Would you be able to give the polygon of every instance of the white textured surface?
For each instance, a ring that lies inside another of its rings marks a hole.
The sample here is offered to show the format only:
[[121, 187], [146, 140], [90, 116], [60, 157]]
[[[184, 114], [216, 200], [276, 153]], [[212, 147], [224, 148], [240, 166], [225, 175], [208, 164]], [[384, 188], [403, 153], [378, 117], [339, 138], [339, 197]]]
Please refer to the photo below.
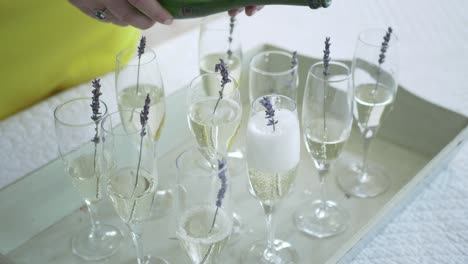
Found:
[[[320, 56], [325, 36], [332, 36], [332, 57], [351, 59], [357, 34], [363, 28], [392, 25], [400, 40], [400, 82], [412, 92], [430, 101], [461, 113], [468, 115], [468, 38], [468, 2], [459, 0], [438, 1], [434, 0], [393, 1], [385, 0], [353, 0], [349, 1], [335, 1], [330, 9], [311, 12], [304, 8], [292, 7], [268, 7], [251, 19], [243, 19], [242, 39], [244, 48], [248, 49], [264, 42], [273, 43], [309, 56]], [[442, 174], [397, 217], [358, 255], [353, 263], [468, 263], [468, 183], [468, 146], [464, 146], [451, 165], [450, 174]], [[53, 127], [52, 111], [55, 106], [66, 99], [89, 94], [89, 85], [86, 84], [51, 98], [0, 123], [0, 188], [57, 157]], [[192, 31], [169, 41], [156, 44], [167, 94], [189, 82], [197, 73], [196, 32]], [[113, 74], [104, 77], [105, 99], [112, 108], [115, 104], [113, 88]]]

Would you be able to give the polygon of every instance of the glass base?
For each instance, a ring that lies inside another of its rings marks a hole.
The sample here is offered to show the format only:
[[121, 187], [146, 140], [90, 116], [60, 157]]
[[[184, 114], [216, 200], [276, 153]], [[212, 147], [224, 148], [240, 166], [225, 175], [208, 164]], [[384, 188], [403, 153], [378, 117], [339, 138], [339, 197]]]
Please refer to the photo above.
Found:
[[360, 165], [352, 165], [349, 172], [340, 174], [337, 179], [338, 184], [343, 191], [350, 195], [361, 198], [368, 198], [377, 196], [383, 193], [389, 189], [390, 183], [389, 179], [383, 172], [371, 167], [368, 168], [367, 172], [367, 176], [363, 177], [362, 174], [362, 170]]
[[326, 201], [326, 205], [325, 210], [322, 208], [323, 204], [319, 199], [311, 204], [305, 204], [295, 212], [294, 217], [296, 227], [301, 231], [309, 235], [320, 238], [330, 237], [342, 233], [347, 229], [349, 222], [349, 215], [343, 208], [332, 201]]
[[72, 250], [74, 254], [86, 260], [90, 261], [101, 260], [107, 258], [116, 253], [120, 246], [122, 241], [123, 236], [119, 229], [113, 226], [101, 224], [100, 227], [100, 231], [97, 237], [91, 237], [89, 227], [84, 230], [82, 230], [72, 237]]
[[295, 264], [299, 263], [299, 256], [290, 243], [277, 239], [274, 240], [275, 255], [271, 259], [267, 259], [264, 253], [267, 246], [266, 241], [258, 241], [253, 244], [248, 251], [242, 258], [242, 263], [246, 264], [250, 264], [254, 263], [257, 264]]

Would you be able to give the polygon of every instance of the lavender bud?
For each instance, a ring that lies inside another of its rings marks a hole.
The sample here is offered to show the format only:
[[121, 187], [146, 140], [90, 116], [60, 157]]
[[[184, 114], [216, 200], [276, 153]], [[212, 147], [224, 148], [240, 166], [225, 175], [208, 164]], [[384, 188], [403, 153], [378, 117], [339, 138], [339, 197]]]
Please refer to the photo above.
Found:
[[102, 114], [99, 112], [100, 104], [99, 98], [102, 94], [100, 91], [101, 86], [100, 83], [100, 79], [94, 79], [92, 82], [92, 87], [94, 88], [92, 91], [93, 96], [92, 97], [92, 104], [90, 105], [92, 109], [93, 114], [91, 117], [92, 120], [96, 122], [100, 117], [99, 115]]
[[141, 132], [140, 133], [141, 137], [145, 136], [146, 134], [146, 126], [148, 119], [150, 105], [151, 99], [150, 101], [150, 97], [148, 93], [146, 98], [144, 106], [140, 114], [140, 121], [142, 128]]
[[325, 44], [325, 48], [323, 52], [324, 52], [323, 61], [323, 65], [324, 69], [323, 74], [325, 77], [329, 75], [329, 63], [331, 59], [330, 56], [330, 47], [331, 45], [330, 41], [330, 37], [326, 37]]
[[218, 192], [217, 197], [216, 205], [218, 208], [222, 206], [222, 200], [224, 199], [227, 188], [226, 168], [226, 160], [223, 158], [222, 160], [218, 160], [218, 176], [221, 182], [221, 187]]
[[139, 60], [143, 54], [144, 54], [146, 45], [146, 37], [144, 36], [142, 36], [140, 40], [140, 43], [138, 47], [138, 54]]
[[380, 55], [379, 56], [379, 61], [378, 59], [379, 64], [383, 64], [385, 61], [385, 54], [389, 46], [389, 42], [391, 38], [391, 35], [393, 31], [391, 27], [388, 27], [388, 29], [383, 39], [385, 40], [382, 43], [380, 51], [381, 51]]

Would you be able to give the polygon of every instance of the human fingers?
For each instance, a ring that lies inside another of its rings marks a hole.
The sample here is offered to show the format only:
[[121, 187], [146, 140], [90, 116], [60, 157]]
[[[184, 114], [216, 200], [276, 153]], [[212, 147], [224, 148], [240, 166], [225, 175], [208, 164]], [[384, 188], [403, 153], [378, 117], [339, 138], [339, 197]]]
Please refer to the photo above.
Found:
[[136, 8], [130, 4], [127, 0], [105, 0], [105, 4], [108, 9], [114, 14], [116, 18], [137, 28], [143, 29], [147, 29], [153, 26], [156, 21], [154, 21], [141, 12]]
[[245, 12], [247, 16], [251, 16], [254, 15], [254, 14], [262, 9], [263, 9], [264, 6], [248, 6], [245, 8]]
[[76, 7], [85, 14], [89, 16], [102, 22], [108, 22], [121, 26], [126, 26], [129, 24], [115, 18], [111, 11], [107, 9], [101, 5], [89, 6], [87, 2], [80, 0], [69, 0], [70, 3]]
[[172, 15], [165, 9], [160, 5], [158, 1], [152, 0], [128, 0], [128, 2], [142, 13], [154, 21], [168, 25], [172, 23], [173, 19]]

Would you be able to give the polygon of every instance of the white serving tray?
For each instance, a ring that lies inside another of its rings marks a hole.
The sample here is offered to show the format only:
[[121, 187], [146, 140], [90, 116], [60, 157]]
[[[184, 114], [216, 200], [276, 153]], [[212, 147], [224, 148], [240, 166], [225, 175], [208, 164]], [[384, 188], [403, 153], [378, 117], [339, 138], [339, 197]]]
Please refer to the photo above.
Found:
[[[338, 202], [348, 210], [351, 216], [349, 229], [341, 235], [325, 239], [316, 239], [305, 235], [296, 229], [292, 220], [292, 214], [297, 207], [318, 195], [318, 178], [312, 162], [304, 148], [294, 191], [282, 204], [277, 212], [277, 237], [290, 242], [299, 252], [301, 263], [348, 263], [384, 225], [394, 217], [450, 160], [468, 136], [468, 118], [422, 100], [400, 86], [393, 110], [371, 147], [370, 163], [382, 168], [392, 179], [391, 189], [383, 195], [372, 199], [350, 198], [337, 187], [335, 177], [348, 163], [361, 157], [361, 140], [358, 132], [355, 128], [341, 158], [336, 164], [328, 181], [328, 197]], [[61, 160], [56, 160], [0, 190], [0, 253], [5, 255], [15, 263], [67, 263], [88, 263], [72, 254], [70, 236], [89, 223], [83, 204], [65, 173]], [[161, 177], [161, 187], [173, 186], [176, 180], [175, 157], [194, 142], [188, 129], [186, 119], [186, 86], [167, 97], [167, 118], [159, 149], [159, 173]], [[240, 263], [239, 258], [250, 242], [260, 239], [266, 239], [263, 213], [257, 201], [248, 194], [246, 175], [244, 171], [233, 177], [236, 206], [236, 211], [241, 215], [244, 225], [244, 234], [227, 249], [221, 263]], [[175, 227], [175, 210], [171, 210], [161, 217], [155, 217], [145, 225], [144, 241], [147, 249], [164, 257], [176, 264], [189, 262], [174, 237]], [[248, 115], [248, 63], [253, 55], [263, 50], [279, 49], [268, 44], [249, 51], [245, 54], [243, 79], [240, 87], [245, 104], [244, 121], [241, 131], [245, 128], [245, 120]], [[136, 257], [128, 235], [121, 250], [104, 263], [124, 263]], [[124, 230], [124, 226], [115, 214], [109, 201], [105, 200], [99, 205], [102, 222], [114, 224]], [[307, 71], [316, 59], [300, 57], [300, 86], [299, 99], [302, 95]], [[243, 133], [239, 133], [237, 144], [243, 143]], [[306, 188], [311, 192], [312, 196], [305, 195]]]

